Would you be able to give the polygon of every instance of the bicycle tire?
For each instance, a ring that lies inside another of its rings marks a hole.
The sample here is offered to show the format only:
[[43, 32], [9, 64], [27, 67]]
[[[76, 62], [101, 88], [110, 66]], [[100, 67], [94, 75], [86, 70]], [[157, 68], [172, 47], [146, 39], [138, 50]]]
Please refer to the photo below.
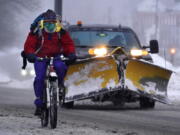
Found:
[[47, 127], [48, 125], [48, 121], [49, 117], [48, 119], [49, 111], [48, 109], [44, 109], [42, 110], [41, 119], [41, 126], [43, 127]]
[[44, 105], [42, 109], [41, 116], [41, 126], [43, 127], [47, 127], [48, 126], [49, 116], [49, 111], [46, 105], [47, 101], [47, 94], [45, 89], [44, 88], [43, 95], [43, 105]]
[[56, 88], [57, 90], [56, 82], [51, 82], [50, 93], [51, 91], [50, 102], [50, 106], [49, 110], [50, 114], [50, 124], [52, 129], [56, 128], [57, 126], [57, 113], [58, 109], [57, 104], [57, 92]]

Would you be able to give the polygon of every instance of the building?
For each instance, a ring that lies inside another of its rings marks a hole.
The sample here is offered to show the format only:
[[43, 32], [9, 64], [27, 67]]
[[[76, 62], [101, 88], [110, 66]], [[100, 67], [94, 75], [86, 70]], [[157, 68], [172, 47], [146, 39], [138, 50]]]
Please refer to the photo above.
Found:
[[[177, 48], [177, 52], [179, 50], [180, 42], [180, 0], [169, 1], [161, 0], [143, 0], [138, 7], [133, 19], [133, 27], [139, 36], [142, 43], [142, 44], [147, 45], [150, 39], [158, 39], [160, 48], [160, 54], [164, 56], [164, 52], [165, 52], [170, 61], [169, 50], [171, 48]], [[180, 54], [179, 56], [177, 55], [178, 58], [180, 58]], [[159, 1], [158, 3], [156, 2]]]

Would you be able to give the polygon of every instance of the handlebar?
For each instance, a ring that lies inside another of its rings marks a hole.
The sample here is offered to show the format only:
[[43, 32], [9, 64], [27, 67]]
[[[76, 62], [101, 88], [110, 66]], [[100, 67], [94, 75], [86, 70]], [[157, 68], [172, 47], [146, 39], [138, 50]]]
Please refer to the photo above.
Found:
[[[43, 57], [38, 57], [35, 59], [41, 61], [45, 59], [48, 60], [58, 59], [64, 62], [66, 62], [70, 60], [69, 58], [65, 57], [63, 56], [65, 55], [59, 55], [61, 56], [51, 57], [47, 57], [41, 58]], [[25, 70], [27, 65], [27, 58], [23, 50], [21, 53], [21, 55], [23, 59], [23, 64], [22, 69]]]
[[37, 60], [41, 61], [44, 60], [51, 60], [58, 59], [64, 62], [68, 61], [70, 59], [66, 57], [63, 56], [65, 55], [61, 55], [57, 57], [47, 57], [47, 56], [43, 58], [41, 57], [37, 57]]

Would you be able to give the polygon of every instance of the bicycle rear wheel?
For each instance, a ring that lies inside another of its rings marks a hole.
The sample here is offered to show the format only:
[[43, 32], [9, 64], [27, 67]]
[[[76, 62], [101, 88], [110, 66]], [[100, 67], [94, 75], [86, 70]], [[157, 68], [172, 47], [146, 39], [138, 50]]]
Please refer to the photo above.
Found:
[[57, 113], [58, 109], [57, 104], [57, 88], [59, 87], [56, 86], [56, 82], [51, 82], [50, 93], [51, 93], [50, 96], [50, 109], [49, 107], [50, 111], [49, 109], [50, 115], [50, 124], [52, 129], [56, 128], [57, 124]]
[[49, 114], [49, 110], [46, 105], [47, 101], [47, 94], [45, 89], [43, 92], [43, 106], [41, 114], [41, 126], [43, 127], [47, 127], [48, 126]]

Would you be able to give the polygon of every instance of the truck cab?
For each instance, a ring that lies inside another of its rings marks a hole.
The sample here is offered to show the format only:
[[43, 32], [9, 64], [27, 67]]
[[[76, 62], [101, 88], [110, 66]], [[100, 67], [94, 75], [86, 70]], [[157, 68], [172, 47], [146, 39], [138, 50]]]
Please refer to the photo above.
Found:
[[[126, 52], [130, 54], [132, 49], [141, 50], [143, 50], [147, 48], [150, 48], [148, 52], [153, 51], [157, 52], [158, 50], [158, 45], [157, 41], [154, 40], [150, 41], [150, 43], [152, 47], [151, 48], [149, 47], [142, 46], [136, 34], [132, 29], [128, 27], [124, 27], [120, 25], [119, 26], [113, 25], [84, 25], [80, 23], [76, 25], [71, 25], [67, 28], [74, 42], [75, 43], [77, 56], [80, 58], [85, 58], [91, 57], [96, 54], [91, 53], [92, 48], [96, 48], [97, 47], [101, 48], [104, 47], [104, 52], [102, 49], [98, 51], [105, 54], [111, 53], [110, 52], [115, 48], [120, 47], [124, 48]], [[151, 56], [147, 53], [147, 55], [145, 55], [141, 56], [141, 58], [152, 62], [152, 60]]]

